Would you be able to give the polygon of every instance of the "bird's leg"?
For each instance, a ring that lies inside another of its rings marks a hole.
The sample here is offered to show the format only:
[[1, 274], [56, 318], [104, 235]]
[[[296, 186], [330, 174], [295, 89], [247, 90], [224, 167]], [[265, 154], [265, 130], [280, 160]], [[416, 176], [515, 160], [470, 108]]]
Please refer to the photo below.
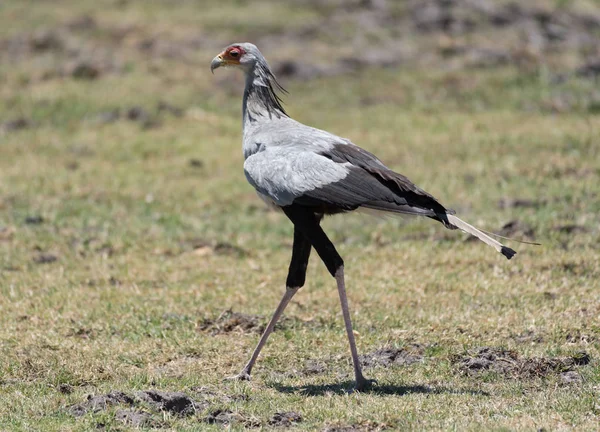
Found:
[[249, 361], [240, 373], [229, 379], [244, 380], [250, 380], [252, 369], [258, 357], [268, 338], [272, 332], [276, 324], [289, 302], [299, 289], [300, 288], [291, 288], [287, 287], [285, 293], [260, 339]]
[[351, 320], [345, 287], [344, 272], [344, 267], [341, 265], [335, 273], [335, 277], [337, 285], [345, 326], [349, 342], [354, 369], [356, 384], [356, 390], [360, 391], [368, 388], [372, 381], [367, 379], [363, 376], [356, 346]]
[[301, 231], [295, 229], [292, 257], [290, 264], [286, 285], [286, 291], [270, 321], [262, 335], [250, 359], [239, 375], [232, 377], [232, 379], [245, 380], [249, 380], [252, 369], [262, 349], [280, 317], [292, 298], [300, 288], [304, 285], [306, 272], [311, 249], [311, 244]]
[[365, 379], [362, 373], [355, 342], [348, 305], [343, 272], [344, 264], [343, 260], [319, 224], [319, 218], [316, 219], [312, 209], [293, 204], [282, 208], [285, 213], [295, 225], [296, 229], [300, 229], [307, 237], [323, 261], [330, 273], [336, 280], [340, 298], [345, 325], [349, 340], [356, 379], [356, 385], [355, 389], [360, 391], [368, 387], [372, 381]]

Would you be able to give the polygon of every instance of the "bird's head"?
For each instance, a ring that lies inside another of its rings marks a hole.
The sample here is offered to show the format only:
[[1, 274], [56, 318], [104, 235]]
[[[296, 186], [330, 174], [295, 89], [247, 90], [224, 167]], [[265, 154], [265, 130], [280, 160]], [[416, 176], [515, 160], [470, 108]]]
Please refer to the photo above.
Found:
[[247, 71], [253, 68], [257, 62], [265, 62], [264, 58], [256, 46], [250, 43], [235, 43], [230, 45], [212, 60], [210, 67], [212, 72], [214, 73], [214, 69], [221, 67], [236, 67]]

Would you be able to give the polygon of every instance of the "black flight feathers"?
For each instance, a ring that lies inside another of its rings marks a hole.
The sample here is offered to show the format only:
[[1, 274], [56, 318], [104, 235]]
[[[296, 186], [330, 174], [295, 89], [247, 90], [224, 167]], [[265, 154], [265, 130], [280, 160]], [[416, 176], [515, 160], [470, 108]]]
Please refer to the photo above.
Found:
[[337, 163], [351, 163], [348, 174], [344, 179], [307, 192], [294, 201], [300, 204], [321, 207], [324, 213], [334, 213], [353, 210], [360, 207], [383, 211], [426, 216], [440, 221], [449, 228], [454, 228], [447, 220], [445, 215], [454, 213], [442, 205], [432, 196], [412, 183], [408, 178], [389, 169], [371, 153], [353, 144], [336, 144], [330, 149], [320, 152], [321, 155]]

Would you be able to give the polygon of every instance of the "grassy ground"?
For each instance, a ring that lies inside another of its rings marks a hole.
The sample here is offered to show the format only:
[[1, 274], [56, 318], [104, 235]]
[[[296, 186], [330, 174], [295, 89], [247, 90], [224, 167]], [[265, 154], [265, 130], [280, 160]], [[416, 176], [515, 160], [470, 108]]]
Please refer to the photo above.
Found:
[[[296, 31], [326, 12], [284, 1], [275, 7], [244, 2], [176, 3], [168, 7], [162, 2], [12, 1], [0, 3], [0, 33], [4, 41], [0, 70], [0, 430], [124, 430], [134, 427], [192, 430], [283, 426], [274, 413], [296, 411], [302, 419], [287, 426], [303, 430], [443, 429], [448, 430], [593, 430], [600, 414], [600, 290], [599, 204], [600, 156], [597, 81], [581, 78], [558, 80], [546, 64], [524, 69], [511, 64], [487, 69], [424, 67], [417, 62], [390, 69], [368, 67], [348, 74], [286, 81], [288, 111], [296, 119], [347, 137], [366, 148], [482, 228], [506, 233], [544, 243], [539, 247], [511, 244], [519, 253], [510, 263], [491, 249], [426, 220], [379, 219], [360, 214], [329, 218], [323, 224], [346, 261], [347, 282], [360, 353], [368, 354], [366, 375], [380, 382], [371, 392], [347, 395], [353, 377], [335, 286], [322, 264], [313, 258], [305, 285], [262, 354], [251, 383], [222, 382], [242, 367], [284, 288], [293, 228], [283, 215], [265, 210], [242, 174], [240, 111], [242, 78], [232, 71], [207, 72], [210, 60], [228, 42], [265, 32]], [[181, 416], [140, 396], [111, 405], [111, 390], [133, 395], [148, 390], [182, 392], [195, 401], [195, 411]], [[61, 41], [55, 48], [43, 31], [38, 42], [27, 39], [38, 30], [53, 31]], [[283, 57], [294, 56], [299, 45], [282, 39]], [[76, 79], [83, 64], [96, 73], [93, 79]], [[326, 64], [328, 55], [316, 40], [313, 53]], [[275, 64], [280, 51], [274, 45], [264, 54]], [[564, 55], [563, 70], [570, 70], [574, 56]]]

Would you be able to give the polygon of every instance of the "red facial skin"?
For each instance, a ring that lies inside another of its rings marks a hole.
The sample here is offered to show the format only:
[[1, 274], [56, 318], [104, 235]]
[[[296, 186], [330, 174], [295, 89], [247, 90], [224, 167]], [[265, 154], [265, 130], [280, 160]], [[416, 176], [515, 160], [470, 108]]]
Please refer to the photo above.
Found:
[[221, 55], [224, 60], [228, 63], [233, 64], [239, 64], [239, 60], [246, 52], [239, 46], [235, 45], [227, 48]]

